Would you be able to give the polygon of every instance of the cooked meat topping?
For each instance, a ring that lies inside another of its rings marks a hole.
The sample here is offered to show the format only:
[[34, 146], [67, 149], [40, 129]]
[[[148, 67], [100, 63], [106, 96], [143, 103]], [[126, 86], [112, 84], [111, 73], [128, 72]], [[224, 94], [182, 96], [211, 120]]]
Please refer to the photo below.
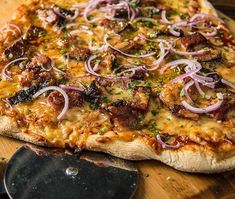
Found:
[[52, 67], [50, 58], [44, 55], [38, 55], [34, 57], [30, 60], [32, 61], [27, 64], [25, 69], [22, 73], [20, 79], [20, 83], [22, 87], [28, 86], [33, 84], [37, 84], [37, 83], [46, 81], [50, 82], [54, 82], [54, 78], [52, 73], [51, 72]]
[[200, 44], [206, 44], [207, 42], [207, 40], [202, 34], [198, 33], [194, 33], [196, 34], [186, 36], [181, 39], [182, 44], [184, 45], [186, 49], [189, 49]]
[[170, 107], [171, 112], [175, 115], [179, 117], [188, 118], [188, 119], [197, 120], [199, 119], [199, 115], [194, 113], [192, 113], [184, 108], [182, 105], [174, 105]]
[[217, 49], [212, 49], [212, 48], [208, 50], [204, 53], [203, 54], [194, 56], [194, 58], [198, 60], [199, 61], [204, 61], [202, 62], [207, 61], [209, 61], [221, 58], [221, 51]]
[[97, 105], [99, 105], [100, 101], [101, 101], [102, 93], [101, 89], [100, 89], [96, 80], [93, 80], [92, 82], [87, 88], [85, 92], [85, 99], [91, 103]]
[[127, 102], [123, 100], [118, 100], [120, 101], [113, 102], [112, 104], [105, 107], [104, 108], [105, 112], [106, 110], [112, 120], [120, 125], [124, 127], [128, 127], [131, 128], [136, 124], [137, 120], [138, 114]]
[[[59, 92], [55, 91], [51, 93], [50, 93], [47, 99], [48, 99], [49, 104], [51, 105], [54, 110], [61, 110], [63, 108], [64, 104], [64, 98]], [[82, 105], [83, 101], [83, 94], [80, 92], [76, 91], [66, 90], [66, 92], [69, 98], [69, 107], [77, 107]]]
[[147, 111], [148, 109], [149, 102], [151, 93], [151, 88], [145, 87], [136, 87], [133, 92], [133, 98], [131, 102], [131, 106], [135, 109], [142, 111]]
[[14, 96], [7, 99], [8, 100], [10, 104], [15, 105], [21, 103], [23, 103], [27, 101], [31, 101], [32, 100], [32, 96], [39, 90], [47, 86], [48, 86], [49, 82], [45, 81], [45, 82], [35, 85], [32, 86], [28, 88], [22, 90], [16, 93]]
[[79, 61], [83, 61], [87, 60], [91, 53], [89, 49], [85, 48], [77, 48], [75, 49], [68, 54], [69, 58], [74, 59]]
[[116, 33], [120, 33], [122, 32], [129, 26], [128, 23], [124, 22], [116, 22], [112, 20], [108, 19], [103, 19], [99, 21], [99, 25], [111, 30], [112, 30]]
[[4, 55], [5, 55], [7, 59], [12, 60], [22, 57], [23, 57], [28, 49], [28, 42], [22, 38], [21, 38], [18, 40], [10, 46], [4, 50]]
[[38, 10], [38, 16], [41, 21], [46, 25], [51, 24], [49, 25], [53, 25], [57, 23], [59, 23], [57, 22], [61, 19], [60, 18], [53, 10], [54, 9], [44, 9], [42, 10]]

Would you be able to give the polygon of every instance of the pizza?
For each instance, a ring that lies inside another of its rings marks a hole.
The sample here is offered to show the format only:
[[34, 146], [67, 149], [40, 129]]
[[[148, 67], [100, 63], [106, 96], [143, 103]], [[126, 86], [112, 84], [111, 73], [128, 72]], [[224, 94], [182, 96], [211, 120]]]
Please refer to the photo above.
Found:
[[78, 150], [84, 149], [104, 152], [126, 159], [134, 160], [155, 159], [181, 171], [208, 173], [222, 172], [235, 168], [235, 41], [231, 32], [209, 2], [205, 0], [92, 0], [88, 1], [72, 0], [31, 0], [19, 7], [13, 19], [4, 25], [0, 31], [1, 76], [0, 87], [0, 134], [40, 145], [63, 148], [69, 147]]

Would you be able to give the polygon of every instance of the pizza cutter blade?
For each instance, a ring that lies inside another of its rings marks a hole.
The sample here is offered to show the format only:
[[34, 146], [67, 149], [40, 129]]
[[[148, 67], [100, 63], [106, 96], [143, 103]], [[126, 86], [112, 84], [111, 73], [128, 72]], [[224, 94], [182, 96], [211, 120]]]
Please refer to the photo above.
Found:
[[127, 199], [132, 198], [137, 187], [138, 181], [138, 172], [132, 163], [100, 153], [92, 152], [85, 152], [74, 154], [75, 153], [69, 154], [62, 151], [23, 146], [13, 156], [9, 162], [5, 171], [4, 180], [4, 184], [6, 191], [10, 198], [25, 199], [49, 199], [100, 199]]

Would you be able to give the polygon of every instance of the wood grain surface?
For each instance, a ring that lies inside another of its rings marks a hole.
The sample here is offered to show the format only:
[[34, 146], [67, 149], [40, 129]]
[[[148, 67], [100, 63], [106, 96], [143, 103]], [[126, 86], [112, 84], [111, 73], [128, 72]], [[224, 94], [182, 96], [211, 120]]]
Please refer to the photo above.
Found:
[[[235, 170], [227, 173], [211, 175], [194, 174], [190, 174], [177, 171], [157, 161], [143, 161], [135, 163], [138, 166], [140, 173], [140, 183], [134, 199], [205, 199], [235, 199]], [[1, 162], [1, 156], [8, 160], [16, 150], [25, 143], [0, 136], [0, 174], [0, 176], [6, 163]], [[23, 1], [21, 0], [0, 0], [0, 27], [11, 17], [15, 10]], [[221, 1], [217, 0], [211, 0], [222, 11], [231, 12], [231, 16], [235, 16], [235, 0], [225, 0]], [[235, 33], [235, 23], [227, 20]]]

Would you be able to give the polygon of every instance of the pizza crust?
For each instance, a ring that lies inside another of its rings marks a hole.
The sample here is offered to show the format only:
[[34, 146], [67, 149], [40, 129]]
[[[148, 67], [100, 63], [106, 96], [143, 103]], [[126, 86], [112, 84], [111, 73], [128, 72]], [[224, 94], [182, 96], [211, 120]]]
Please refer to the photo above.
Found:
[[29, 134], [25, 133], [18, 127], [16, 122], [11, 118], [7, 116], [1, 116], [0, 119], [0, 135], [1, 135], [14, 138], [20, 140], [38, 145], [43, 146], [52, 146], [54, 145], [49, 142], [43, 137], [36, 134], [31, 133]]
[[141, 160], [152, 159], [160, 161], [178, 170], [187, 172], [206, 173], [217, 173], [226, 171], [231, 170], [235, 168], [235, 155], [231, 155], [227, 157], [228, 154], [217, 154], [213, 152], [208, 150], [202, 146], [196, 145], [187, 145], [183, 147], [178, 150], [169, 150], [163, 149], [159, 154], [154, 151], [148, 144], [141, 139], [136, 139], [131, 142], [119, 141], [117, 140], [106, 143], [100, 143], [96, 140], [100, 135], [93, 135], [88, 138], [86, 145], [86, 149], [91, 150], [104, 152], [122, 158], [130, 160]]
[[[96, 141], [103, 136], [97, 135], [90, 135], [86, 141], [85, 149], [94, 151], [98, 151], [110, 154], [117, 157], [130, 160], [145, 160], [152, 159], [160, 161], [178, 170], [187, 172], [210, 173], [217, 173], [226, 171], [231, 170], [235, 168], [235, 155], [231, 154], [217, 154], [206, 149], [205, 147], [197, 145], [187, 145], [183, 147], [178, 150], [162, 150], [158, 153], [149, 145], [141, 138], [137, 138], [130, 142], [118, 140], [117, 139], [103, 143]], [[41, 136], [34, 134], [26, 134], [19, 128], [14, 120], [9, 117], [5, 116], [0, 116], [0, 134], [6, 136], [18, 139], [24, 141], [32, 143], [38, 145], [52, 147], [59, 147], [49, 142]]]
[[199, 4], [201, 8], [201, 13], [204, 13], [212, 15], [218, 16], [216, 9], [215, 9], [211, 3], [207, 0], [198, 0]]

